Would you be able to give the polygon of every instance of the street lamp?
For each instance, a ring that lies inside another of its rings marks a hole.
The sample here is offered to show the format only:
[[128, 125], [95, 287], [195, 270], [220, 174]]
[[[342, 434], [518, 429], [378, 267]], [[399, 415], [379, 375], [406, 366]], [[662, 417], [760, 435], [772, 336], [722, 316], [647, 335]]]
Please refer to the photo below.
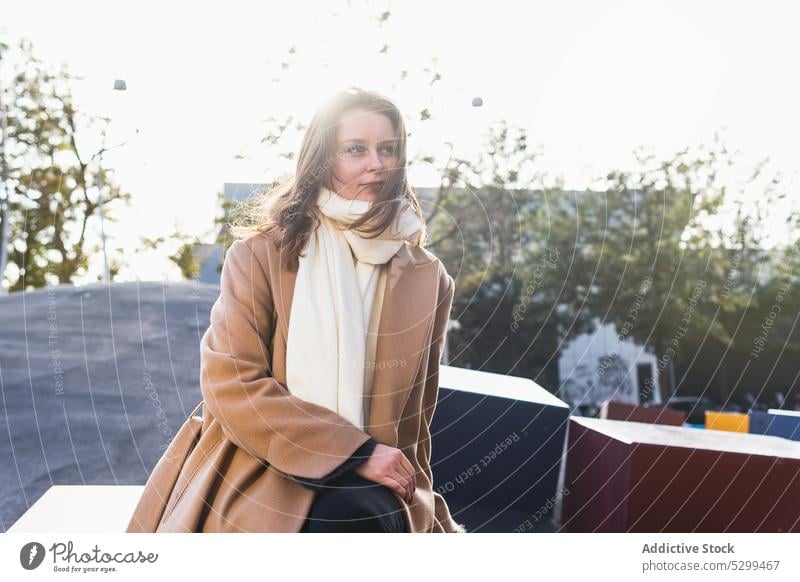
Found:
[[[98, 191], [98, 204], [100, 216], [101, 238], [104, 262], [104, 283], [111, 283], [109, 267], [106, 238], [104, 225], [105, 217], [102, 188], [102, 158], [105, 151], [117, 148], [127, 143], [139, 133], [138, 127], [134, 134], [126, 140], [116, 145], [109, 148], [105, 148], [105, 131], [103, 131], [103, 147], [90, 157], [87, 167], [97, 155], [98, 157], [98, 172], [96, 178], [96, 184]], [[126, 82], [122, 79], [116, 79], [113, 87], [115, 91], [126, 91]]]

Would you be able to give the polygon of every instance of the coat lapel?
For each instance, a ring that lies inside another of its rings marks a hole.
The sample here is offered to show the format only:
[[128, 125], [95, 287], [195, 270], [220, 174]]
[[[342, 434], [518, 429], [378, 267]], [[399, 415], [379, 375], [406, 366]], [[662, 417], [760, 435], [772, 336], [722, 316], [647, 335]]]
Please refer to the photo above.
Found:
[[428, 348], [427, 342], [435, 313], [439, 279], [437, 263], [429, 258], [427, 254], [416, 248], [404, 244], [389, 262], [377, 340], [374, 375], [367, 424], [367, 428], [372, 435], [384, 442], [396, 444], [398, 424], [406, 401], [409, 395], [423, 355]]
[[[428, 348], [427, 342], [435, 313], [439, 280], [437, 262], [420, 249], [404, 244], [389, 261], [377, 339], [375, 367], [366, 430], [382, 442], [396, 443], [397, 429], [404, 406], [410, 392], [423, 355]], [[286, 313], [285, 322], [277, 327], [278, 332], [287, 340], [296, 273], [286, 270], [281, 266], [279, 303], [282, 311]]]

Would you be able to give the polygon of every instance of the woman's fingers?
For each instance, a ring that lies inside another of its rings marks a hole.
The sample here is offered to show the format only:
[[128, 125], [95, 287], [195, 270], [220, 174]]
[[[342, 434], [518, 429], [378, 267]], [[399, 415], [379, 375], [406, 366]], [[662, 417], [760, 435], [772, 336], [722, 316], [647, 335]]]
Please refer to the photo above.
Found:
[[395, 449], [394, 467], [393, 468], [409, 478], [411, 481], [411, 491], [412, 495], [417, 487], [417, 478], [416, 471], [414, 471], [414, 467], [401, 449]]
[[398, 481], [392, 477], [387, 475], [381, 479], [383, 485], [385, 485], [397, 493], [400, 497], [407, 498], [406, 492], [406, 488]]
[[404, 490], [402, 496], [408, 504], [412, 501], [414, 492], [411, 478], [405, 475], [401, 472], [394, 471], [391, 475], [391, 477], [403, 485]]
[[404, 454], [402, 456], [402, 461], [408, 473], [412, 480], [413, 487], [412, 492], [416, 489], [416, 472], [413, 466]]
[[380, 485], [384, 485], [392, 490], [409, 503], [413, 500], [413, 492], [410, 488], [410, 484], [409, 479], [402, 474], [395, 471], [384, 473], [379, 473], [373, 477], [368, 474], [362, 476], [371, 480]]
[[393, 490], [409, 503], [413, 500], [413, 496], [416, 488], [416, 472], [413, 466], [402, 450], [385, 445], [379, 444], [367, 462], [356, 467], [356, 473], [363, 477], [385, 485]]

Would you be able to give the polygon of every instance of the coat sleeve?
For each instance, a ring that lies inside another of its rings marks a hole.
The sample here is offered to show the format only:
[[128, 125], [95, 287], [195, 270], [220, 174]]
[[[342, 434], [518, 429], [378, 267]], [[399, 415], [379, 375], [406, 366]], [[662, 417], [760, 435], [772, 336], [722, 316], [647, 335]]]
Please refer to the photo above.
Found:
[[293, 476], [294, 479], [308, 488], [317, 491], [322, 491], [329, 487], [343, 477], [352, 473], [357, 467], [365, 462], [371, 455], [378, 443], [374, 438], [370, 438], [346, 461], [330, 473], [319, 479], [312, 479]]
[[[417, 450], [417, 462], [433, 485], [432, 469], [430, 465], [431, 453], [431, 444], [430, 425], [438, 399], [440, 362], [446, 337], [447, 328], [453, 301], [455, 284], [453, 279], [448, 273], [446, 277], [447, 285], [446, 290], [440, 296], [433, 328], [428, 367], [426, 375], [420, 434]], [[435, 520], [439, 523], [444, 531], [450, 533], [467, 533], [465, 526], [456, 522], [451, 515], [446, 502], [442, 495], [433, 490]]]
[[253, 252], [249, 240], [235, 240], [229, 248], [223, 263], [219, 297], [211, 308], [210, 325], [201, 339], [201, 390], [205, 405], [219, 423], [226, 437], [243, 450], [269, 464], [287, 477], [321, 478], [333, 471], [355, 453], [371, 436], [337, 413], [323, 406], [309, 402], [291, 394], [286, 387], [272, 376], [270, 347], [274, 325], [274, 308], [272, 288], [267, 275], [269, 271]]

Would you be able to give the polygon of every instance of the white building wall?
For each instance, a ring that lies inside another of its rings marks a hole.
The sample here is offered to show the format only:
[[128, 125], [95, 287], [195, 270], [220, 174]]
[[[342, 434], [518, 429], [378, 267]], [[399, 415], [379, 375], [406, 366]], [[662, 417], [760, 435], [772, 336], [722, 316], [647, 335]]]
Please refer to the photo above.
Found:
[[655, 355], [646, 351], [629, 337], [621, 338], [617, 334], [615, 324], [606, 323], [599, 326], [595, 333], [579, 335], [563, 347], [559, 363], [559, 375], [561, 384], [559, 394], [573, 409], [581, 404], [599, 406], [607, 399], [634, 404], [640, 404], [640, 391], [647, 389], [639, 384], [638, 365], [649, 365], [652, 383], [647, 392], [651, 393], [649, 400], [657, 404], [661, 403], [658, 385], [657, 360]]

